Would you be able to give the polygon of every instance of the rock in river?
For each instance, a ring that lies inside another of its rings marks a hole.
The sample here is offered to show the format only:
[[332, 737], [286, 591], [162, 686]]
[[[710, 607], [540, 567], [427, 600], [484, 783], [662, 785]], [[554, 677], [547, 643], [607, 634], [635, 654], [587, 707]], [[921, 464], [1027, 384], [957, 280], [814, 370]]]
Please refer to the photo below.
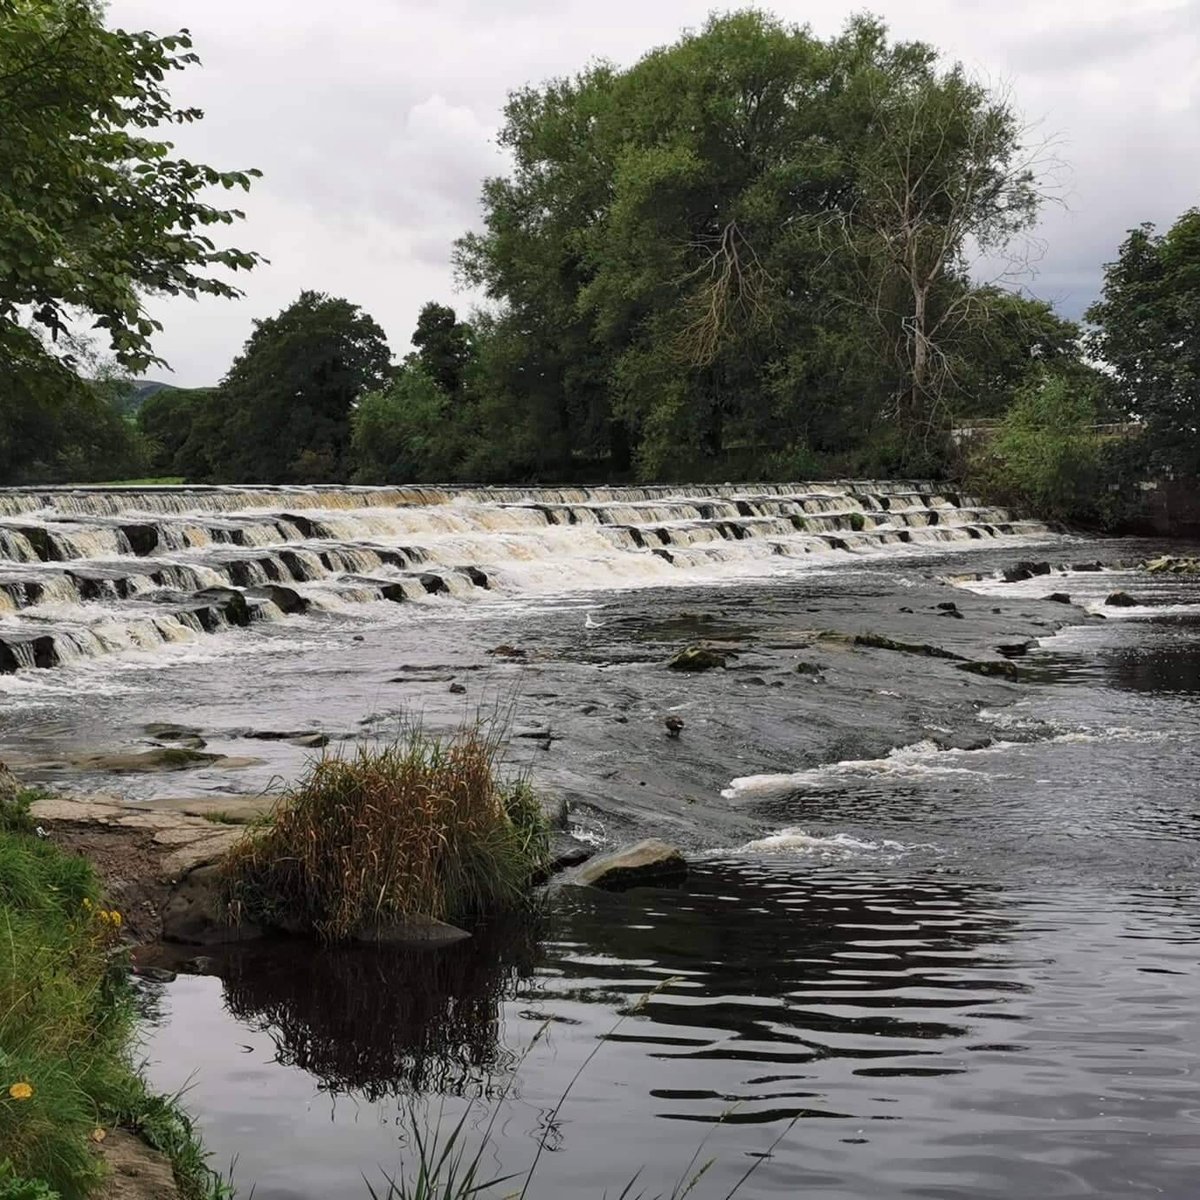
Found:
[[612, 890], [621, 890], [635, 886], [673, 885], [684, 881], [688, 872], [687, 864], [679, 849], [653, 837], [592, 860], [573, 879], [576, 884]]
[[707, 646], [691, 646], [680, 651], [668, 661], [668, 667], [675, 670], [697, 672], [726, 666], [727, 653]]
[[1137, 607], [1140, 602], [1127, 593], [1122, 591], [1118, 591], [1110, 594], [1105, 601], [1106, 606], [1119, 607]]

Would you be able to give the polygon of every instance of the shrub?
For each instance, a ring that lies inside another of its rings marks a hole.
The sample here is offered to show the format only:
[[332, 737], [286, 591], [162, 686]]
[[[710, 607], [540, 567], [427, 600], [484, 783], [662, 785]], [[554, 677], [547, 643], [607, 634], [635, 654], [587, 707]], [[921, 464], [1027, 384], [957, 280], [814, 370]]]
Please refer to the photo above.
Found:
[[1101, 441], [1094, 430], [1096, 408], [1092, 397], [1084, 388], [1075, 387], [1063, 376], [1041, 372], [1019, 390], [993, 438], [973, 454], [968, 467], [969, 485], [988, 497], [1027, 508], [1045, 519], [1082, 520], [1095, 518], [1100, 485]]
[[272, 825], [251, 832], [226, 862], [228, 907], [235, 918], [312, 932], [329, 941], [345, 940], [359, 930], [415, 915], [454, 920], [522, 904], [546, 857], [547, 837], [540, 809], [526, 784], [504, 784], [497, 777], [497, 743], [470, 727], [444, 742], [413, 729], [393, 745], [320, 760], [277, 806]]

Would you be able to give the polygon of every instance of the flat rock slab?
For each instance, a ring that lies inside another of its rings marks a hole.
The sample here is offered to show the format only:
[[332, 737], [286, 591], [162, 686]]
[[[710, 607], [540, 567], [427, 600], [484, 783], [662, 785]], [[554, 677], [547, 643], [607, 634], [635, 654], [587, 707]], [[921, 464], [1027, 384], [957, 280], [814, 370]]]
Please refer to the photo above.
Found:
[[203, 818], [210, 822], [235, 825], [252, 823], [271, 813], [280, 798], [276, 795], [256, 794], [252, 795], [221, 797], [174, 797], [154, 800], [136, 806], [138, 810]]
[[100, 753], [83, 755], [71, 760], [72, 765], [88, 770], [98, 770], [113, 773], [132, 773], [186, 770], [204, 766], [232, 769], [258, 765], [262, 760], [257, 758], [228, 756], [173, 746], [143, 752], [119, 753]]
[[590, 861], [577, 873], [572, 882], [584, 886], [592, 886], [609, 890], [621, 890], [636, 886], [669, 885], [679, 883], [686, 879], [688, 872], [686, 860], [677, 848], [658, 839], [650, 838]]
[[106, 837], [111, 841], [125, 840], [159, 856], [156, 878], [163, 881], [175, 880], [193, 868], [214, 861], [228, 851], [245, 833], [241, 826], [220, 824], [189, 813], [161, 809], [155, 804], [128, 804], [112, 798], [78, 798], [51, 796], [36, 800], [31, 809], [32, 817], [55, 837], [57, 827], [92, 833], [93, 837]]

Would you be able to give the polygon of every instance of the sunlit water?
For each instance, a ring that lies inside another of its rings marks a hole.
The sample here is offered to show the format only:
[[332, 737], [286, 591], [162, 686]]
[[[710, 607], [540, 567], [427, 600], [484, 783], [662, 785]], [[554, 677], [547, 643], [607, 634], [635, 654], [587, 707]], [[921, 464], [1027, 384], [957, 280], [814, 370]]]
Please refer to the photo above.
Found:
[[[1135, 586], [1155, 604], [1050, 639], [1022, 665], [1035, 684], [1015, 703], [982, 713], [996, 740], [979, 751], [938, 751], [931, 743], [764, 779], [729, 768], [730, 803], [749, 807], [771, 833], [746, 845], [711, 846], [684, 888], [612, 895], [564, 888], [553, 897], [541, 928], [497, 929], [440, 954], [277, 950], [233, 954], [214, 977], [183, 977], [163, 989], [147, 1046], [157, 1087], [183, 1086], [219, 1163], [238, 1157], [236, 1176], [261, 1200], [357, 1195], [412, 1158], [414, 1120], [448, 1129], [465, 1112], [471, 1145], [491, 1131], [484, 1169], [497, 1176], [526, 1171], [545, 1142], [529, 1197], [615, 1197], [634, 1175], [647, 1195], [665, 1194], [711, 1159], [694, 1196], [723, 1198], [755, 1164], [739, 1195], [858, 1200], [892, 1197], [1195, 1197], [1200, 1159], [1200, 645], [1195, 582], [1072, 578], [1071, 591], [1096, 604], [1116, 586]], [[1046, 579], [1006, 587], [1045, 595]]]

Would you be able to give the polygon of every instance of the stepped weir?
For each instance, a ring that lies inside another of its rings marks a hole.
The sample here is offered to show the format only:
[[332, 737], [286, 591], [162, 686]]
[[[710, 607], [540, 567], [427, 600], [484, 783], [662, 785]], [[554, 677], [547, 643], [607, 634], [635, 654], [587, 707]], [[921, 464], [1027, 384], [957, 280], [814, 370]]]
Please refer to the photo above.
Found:
[[373, 603], [455, 603], [504, 596], [586, 591], [767, 575], [852, 554], [876, 554], [1041, 534], [1046, 527], [926, 483], [882, 480], [765, 485], [477, 489], [318, 487], [196, 487], [0, 490], [0, 673], [49, 668], [96, 656], [178, 642], [237, 626]]

